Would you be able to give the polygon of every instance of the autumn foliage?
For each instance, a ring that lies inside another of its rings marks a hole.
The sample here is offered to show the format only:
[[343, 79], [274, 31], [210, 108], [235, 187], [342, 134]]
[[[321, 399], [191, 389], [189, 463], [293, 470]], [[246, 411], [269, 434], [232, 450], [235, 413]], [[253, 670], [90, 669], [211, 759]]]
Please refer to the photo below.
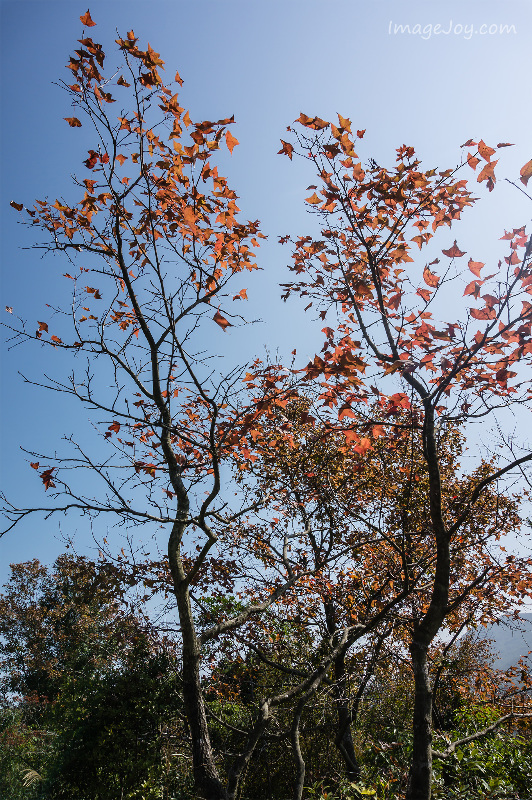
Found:
[[[503, 536], [521, 526], [520, 505], [527, 497], [526, 484], [507, 489], [508, 478], [524, 475], [532, 453], [513, 437], [466, 469], [463, 462], [468, 424], [482, 419], [500, 424], [501, 407], [529, 407], [532, 395], [529, 371], [532, 348], [532, 242], [522, 226], [502, 235], [507, 253], [495, 264], [485, 264], [461, 248], [453, 229], [476, 199], [466, 177], [494, 191], [500, 151], [511, 144], [468, 140], [456, 168], [426, 170], [410, 145], [399, 146], [393, 167], [383, 167], [362, 152], [366, 135], [339, 114], [337, 124], [301, 113], [281, 143], [280, 155], [303, 158], [316, 174], [304, 200], [312, 218], [310, 235], [280, 237], [293, 250], [282, 299], [302, 298], [323, 332], [323, 348], [306, 363], [257, 360], [246, 366], [213, 368], [213, 338], [244, 324], [245, 275], [257, 269], [256, 251], [263, 237], [258, 221], [242, 218], [235, 192], [219, 171], [217, 156], [239, 144], [231, 131], [234, 117], [194, 122], [180, 102], [181, 75], [166, 85], [160, 55], [130, 32], [116, 40], [122, 66], [107, 72], [104, 48], [85, 32], [67, 66], [72, 76], [64, 85], [75, 111], [64, 119], [73, 131], [89, 126], [95, 138], [74, 181], [75, 199], [10, 204], [41, 240], [37, 246], [66, 257], [72, 303], [59, 323], [56, 316], [29, 325], [20, 320], [9, 325], [16, 339], [67, 352], [87, 366], [49, 386], [79, 400], [96, 417], [99, 436], [94, 456], [71, 438], [73, 453], [66, 459], [31, 453], [30, 467], [38, 473], [50, 502], [44, 509], [14, 507], [6, 500], [7, 531], [34, 513], [80, 512], [94, 520], [112, 516], [136, 535], [138, 528], [165, 533], [166, 558], [131, 564], [130, 581], [176, 599], [181, 649], [181, 680], [196, 792], [207, 800], [235, 799], [249, 763], [273, 735], [289, 743], [296, 768], [294, 798], [301, 800], [305, 784], [305, 716], [318, 707], [320, 693], [329, 687], [336, 712], [330, 732], [350, 781], [363, 776], [354, 742], [359, 706], [382, 665], [408, 662], [414, 689], [411, 764], [398, 789], [410, 800], [429, 800], [431, 794], [433, 699], [440, 687], [446, 650], [441, 633], [455, 641], [463, 629], [495, 619], [531, 596], [531, 560], [505, 553]], [[235, 700], [235, 671], [254, 673], [253, 658], [268, 670], [268, 680], [253, 704], [239, 742], [223, 760], [213, 747], [211, 699]], [[89, 496], [78, 476], [86, 471], [99, 480], [102, 491]], [[532, 174], [530, 161], [519, 174], [525, 187]], [[80, 18], [86, 29], [95, 26], [89, 11]], [[204, 691], [207, 674], [216, 688]], [[444, 761], [451, 751], [434, 751]]]

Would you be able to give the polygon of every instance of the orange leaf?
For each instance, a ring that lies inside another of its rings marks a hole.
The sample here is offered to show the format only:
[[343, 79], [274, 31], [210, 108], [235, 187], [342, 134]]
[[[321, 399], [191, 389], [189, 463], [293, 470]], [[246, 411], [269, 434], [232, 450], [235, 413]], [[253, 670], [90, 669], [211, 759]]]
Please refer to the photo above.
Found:
[[30, 462], [30, 466], [34, 469], [37, 470], [39, 467], [39, 462]]
[[174, 81], [175, 80], [181, 86], [183, 85], [183, 81], [178, 72], [176, 72]]
[[225, 330], [228, 326], [232, 326], [232, 323], [231, 323], [221, 315], [219, 311], [217, 311], [213, 318], [214, 321], [225, 331]]
[[39, 326], [39, 331], [43, 331], [48, 332], [48, 324], [44, 322], [38, 322]]
[[472, 169], [475, 170], [477, 166], [480, 162], [480, 159], [476, 158], [472, 154], [468, 153], [467, 158], [467, 162]]
[[498, 162], [497, 160], [492, 162], [488, 162], [484, 167], [480, 173], [477, 178], [477, 182], [487, 181], [488, 189], [491, 191], [495, 182], [494, 168]]
[[437, 288], [440, 278], [435, 273], [431, 272], [427, 266], [425, 266], [423, 274], [423, 278], [425, 282], [429, 287], [433, 288]]
[[469, 269], [475, 276], [480, 278], [480, 271], [484, 264], [483, 262], [475, 262], [470, 258], [468, 263], [468, 267]]
[[472, 317], [478, 320], [484, 320], [495, 319], [496, 315], [495, 309], [486, 307], [486, 308], [479, 310], [472, 308], [470, 309], [470, 313]]
[[480, 288], [483, 282], [481, 281], [473, 281], [467, 285], [464, 292], [464, 296], [474, 295], [476, 299], [479, 295]]
[[532, 176], [532, 159], [522, 167], [520, 171], [520, 179], [523, 184], [527, 185], [528, 181]]
[[232, 154], [234, 146], [239, 144], [238, 140], [234, 137], [232, 135], [228, 130], [226, 133], [226, 143], [229, 150], [231, 154]]
[[363, 181], [365, 177], [365, 173], [360, 163], [354, 165], [352, 174], [355, 179], [359, 181]]
[[64, 118], [68, 123], [71, 127], [82, 127], [82, 125], [80, 121], [75, 117], [72, 117], [68, 118]]
[[11, 201], [10, 203], [11, 207], [12, 207], [18, 211], [20, 211], [24, 208], [23, 204], [20, 204], [14, 201]]
[[370, 439], [364, 437], [360, 439], [359, 444], [353, 448], [355, 452], [363, 455], [369, 450], [373, 449]]
[[277, 154], [286, 154], [292, 161], [293, 145], [283, 140], [280, 140], [283, 146], [281, 150], [277, 152], [279, 153]]
[[320, 130], [328, 127], [329, 123], [318, 117], [314, 117], [312, 118], [302, 113], [296, 121], [306, 127], [316, 130]]
[[92, 27], [96, 25], [91, 18], [89, 9], [88, 11], [87, 9], [86, 15], [80, 16], [80, 20], [82, 24], [88, 27]]
[[313, 205], [318, 204], [321, 202], [320, 198], [319, 198], [315, 192], [314, 192], [312, 196], [310, 198], [306, 198], [306, 202]]
[[478, 151], [482, 158], [488, 162], [490, 161], [491, 157], [495, 152], [496, 150], [486, 145], [482, 139], [478, 145]]
[[453, 245], [450, 249], [446, 250], [442, 250], [443, 254], [451, 258], [460, 257], [464, 255], [466, 251], [461, 251], [457, 245], [457, 241], [455, 240]]
[[351, 133], [351, 121], [347, 118], [342, 117], [338, 112], [339, 126], [344, 129], [348, 132]]

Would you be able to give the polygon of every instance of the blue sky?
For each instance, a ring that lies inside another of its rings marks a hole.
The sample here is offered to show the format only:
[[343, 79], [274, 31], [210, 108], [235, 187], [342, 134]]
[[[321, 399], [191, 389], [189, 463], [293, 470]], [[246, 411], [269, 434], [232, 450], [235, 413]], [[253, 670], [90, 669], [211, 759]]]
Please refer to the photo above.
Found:
[[[223, 165], [247, 218], [259, 218], [269, 239], [260, 252], [261, 271], [250, 284], [249, 316], [264, 320], [250, 333], [216, 331], [216, 344], [240, 361], [263, 352], [265, 343], [274, 349], [314, 352], [320, 325], [279, 301], [278, 283], [284, 279], [287, 251], [277, 246], [278, 235], [305, 233], [309, 225], [302, 203], [313, 177], [305, 165], [276, 155], [285, 129], [302, 112], [334, 120], [337, 111], [367, 131], [360, 156], [391, 164], [396, 146], [411, 143], [428, 165], [443, 168], [457, 163], [464, 140], [481, 137], [490, 145], [507, 140], [517, 145], [502, 151], [500, 174], [516, 179], [521, 166], [532, 157], [531, 129], [532, 9], [530, 2], [400, 2], [344, 0], [233, 0], [125, 2], [91, 2], [91, 16], [97, 24], [90, 34], [110, 52], [116, 29], [122, 34], [131, 29], [165, 59], [169, 76], [178, 69], [185, 82], [179, 97], [194, 119], [236, 116], [233, 132], [241, 143]], [[4, 0], [0, 5], [1, 120], [1, 315], [6, 304], [27, 320], [43, 319], [44, 304], [53, 302], [63, 288], [60, 265], [27, 248], [32, 242], [9, 205], [10, 199], [30, 205], [36, 197], [68, 195], [70, 174], [75, 172], [91, 143], [84, 130], [71, 130], [62, 118], [72, 115], [66, 94], [53, 82], [68, 76], [64, 67], [82, 31], [79, 18], [87, 9], [87, 1]], [[19, 447], [51, 452], [57, 447], [61, 436], [88, 426], [80, 408], [60, 397], [24, 383], [18, 371], [38, 381], [43, 372], [62, 369], [43, 350], [26, 346], [10, 349], [3, 344], [1, 368], [1, 486], [18, 504], [40, 504], [44, 499], [39, 480]], [[461, 228], [460, 240], [476, 260], [489, 260], [504, 229], [530, 222], [532, 207], [510, 184], [500, 183], [491, 196], [479, 188], [482, 201]], [[56, 520], [45, 523], [36, 517], [0, 540], [0, 583], [5, 578], [9, 562], [35, 557], [47, 562], [63, 550]], [[93, 545], [88, 531], [74, 521], [61, 521], [65, 534], [78, 530], [78, 546], [81, 553]]]

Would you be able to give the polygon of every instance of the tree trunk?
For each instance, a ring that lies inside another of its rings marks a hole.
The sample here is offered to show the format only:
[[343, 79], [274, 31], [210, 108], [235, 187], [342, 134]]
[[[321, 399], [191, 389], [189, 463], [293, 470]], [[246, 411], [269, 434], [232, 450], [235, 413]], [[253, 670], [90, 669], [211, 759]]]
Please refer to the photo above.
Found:
[[200, 675], [200, 648], [196, 637], [188, 590], [188, 587], [180, 586], [176, 592], [182, 634], [183, 682], [183, 693], [184, 705], [191, 736], [194, 781], [196, 790], [203, 800], [227, 800], [227, 794], [218, 774], [213, 756], [208, 729]]
[[[351, 715], [347, 693], [347, 676], [345, 666], [345, 651], [341, 650], [334, 660], [335, 682], [334, 688], [335, 702], [337, 710], [337, 732], [335, 743], [344, 761], [346, 769], [346, 777], [352, 781], [358, 781], [360, 777], [360, 769], [355, 752], [351, 730]], [[336, 617], [332, 601], [327, 601], [324, 605], [325, 616], [328, 630], [331, 635], [335, 633], [337, 629]]]
[[360, 769], [354, 747], [351, 729], [352, 718], [347, 695], [345, 661], [345, 653], [340, 653], [335, 660], [334, 664], [335, 674], [335, 685], [334, 689], [337, 709], [338, 732], [335, 742], [340, 752], [345, 763], [346, 771], [346, 777], [351, 781], [356, 782], [360, 780]]
[[413, 641], [410, 648], [415, 684], [415, 694], [413, 724], [413, 750], [407, 790], [406, 800], [430, 800], [431, 794], [432, 764], [432, 691], [428, 667], [427, 648], [423, 645]]

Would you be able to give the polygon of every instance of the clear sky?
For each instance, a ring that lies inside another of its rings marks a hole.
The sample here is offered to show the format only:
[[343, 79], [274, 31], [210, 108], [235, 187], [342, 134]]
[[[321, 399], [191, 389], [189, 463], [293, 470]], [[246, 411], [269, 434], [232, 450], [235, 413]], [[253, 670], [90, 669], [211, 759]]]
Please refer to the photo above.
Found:
[[[246, 218], [259, 219], [270, 238], [259, 256], [263, 270], [251, 283], [248, 316], [261, 318], [252, 335], [216, 330], [217, 341], [240, 362], [265, 348], [312, 350], [319, 327], [278, 300], [288, 252], [277, 245], [278, 235], [305, 233], [308, 225], [303, 206], [306, 186], [314, 180], [306, 166], [276, 155], [286, 128], [301, 112], [334, 120], [337, 111], [367, 131], [363, 156], [391, 165], [395, 148], [404, 143], [414, 146], [428, 166], [447, 167], [459, 161], [461, 144], [469, 138], [482, 138], [490, 145], [510, 140], [518, 146], [503, 150], [500, 173], [516, 179], [521, 166], [532, 157], [532, 5], [529, 0], [446, 2], [407, 2], [380, 0], [153, 0], [147, 2], [109, 0], [89, 3], [96, 26], [89, 33], [110, 52], [116, 33], [131, 30], [160, 53], [171, 76], [177, 68], [185, 82], [179, 97], [194, 119], [216, 119], [234, 114], [237, 122], [232, 131], [241, 143], [224, 166]], [[46, 303], [53, 303], [64, 284], [59, 264], [25, 248], [33, 243], [8, 204], [12, 199], [30, 206], [35, 198], [68, 196], [70, 178], [92, 143], [85, 130], [71, 130], [63, 118], [72, 114], [66, 94], [53, 82], [68, 76], [65, 66], [82, 28], [79, 18], [87, 9], [87, 0], [4, 0], [0, 2], [1, 128], [1, 316], [6, 304], [27, 320], [41, 319]], [[81, 408], [24, 382], [18, 371], [38, 381], [43, 372], [60, 370], [46, 351], [26, 346], [9, 349], [3, 344], [1, 368], [1, 478], [3, 490], [20, 505], [40, 504], [45, 499], [37, 476], [19, 446], [52, 453], [62, 437], [88, 425]], [[488, 260], [503, 230], [530, 222], [532, 209], [512, 186], [500, 183], [489, 198], [481, 188], [482, 200], [459, 236], [476, 260]], [[36, 517], [0, 540], [0, 584], [5, 579], [9, 562], [35, 557], [48, 562], [63, 549], [56, 520], [45, 523]], [[93, 544], [87, 531], [75, 521], [61, 520], [65, 535], [78, 530], [78, 547], [83, 552]]]

